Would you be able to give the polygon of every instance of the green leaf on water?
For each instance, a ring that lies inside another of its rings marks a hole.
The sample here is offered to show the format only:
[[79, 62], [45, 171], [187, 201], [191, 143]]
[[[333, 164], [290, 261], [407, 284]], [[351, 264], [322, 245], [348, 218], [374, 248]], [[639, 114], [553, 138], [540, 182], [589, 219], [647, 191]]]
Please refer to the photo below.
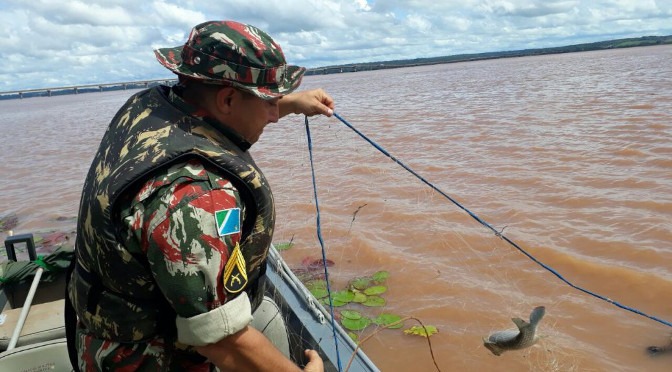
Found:
[[312, 288], [314, 289], [310, 289], [311, 294], [317, 299], [319, 299], [324, 298], [328, 296], [328, 292], [326, 288]]
[[[332, 299], [333, 305], [335, 307], [339, 307], [344, 306], [348, 304], [348, 302], [346, 302], [340, 301], [336, 299]], [[329, 296], [328, 298], [328, 296], [319, 300], [322, 304], [328, 307], [330, 306]]]
[[342, 318], [346, 319], [357, 320], [362, 318], [362, 314], [360, 312], [352, 310], [342, 310], [340, 313], [342, 317]]
[[372, 295], [378, 295], [386, 292], [387, 291], [387, 287], [380, 285], [376, 286], [375, 286], [367, 288], [364, 290], [364, 294], [371, 296]]
[[367, 296], [363, 293], [358, 291], [356, 292], [354, 292], [354, 297], [352, 301], [353, 302], [358, 303], [362, 303], [366, 301], [367, 300]]
[[314, 280], [309, 281], [305, 284], [308, 289], [315, 298], [320, 299], [326, 297], [328, 294], [326, 281], [322, 279]]
[[284, 251], [289, 249], [293, 247], [294, 244], [291, 241], [289, 242], [274, 243], [276, 250], [280, 251]]
[[332, 293], [334, 301], [339, 301], [345, 303], [347, 303], [352, 302], [355, 296], [354, 292], [347, 290], [342, 290], [340, 291], [334, 292]]
[[386, 303], [385, 299], [379, 296], [368, 296], [365, 302], [362, 303], [362, 305], [372, 307], [381, 307], [385, 305]]
[[311, 280], [305, 283], [305, 285], [309, 290], [316, 289], [325, 289], [327, 288], [327, 284], [325, 280], [323, 279], [314, 279], [316, 280]]
[[401, 316], [394, 314], [384, 313], [373, 319], [374, 323], [381, 326], [389, 326], [386, 328], [393, 329], [397, 329], [403, 327], [403, 322], [400, 322], [391, 326], [387, 325], [392, 324], [401, 320]]
[[371, 319], [364, 317], [359, 318], [361, 319], [352, 319], [344, 318], [341, 320], [341, 324], [347, 329], [353, 331], [360, 331], [367, 327], [367, 326], [371, 324]]
[[389, 279], [389, 272], [385, 271], [379, 271], [375, 273], [372, 276], [373, 279], [378, 282], [384, 282], [388, 277]]
[[358, 335], [353, 332], [349, 332], [347, 333], [350, 338], [356, 343], [359, 342], [359, 339]]
[[359, 277], [361, 278], [357, 278], [353, 279], [350, 283], [350, 286], [355, 289], [362, 290], [370, 286], [373, 279], [369, 277]]
[[420, 326], [414, 326], [408, 329], [404, 330], [404, 334], [415, 335], [424, 337], [428, 337], [438, 332], [437, 328], [434, 326], [428, 325], [424, 327]]

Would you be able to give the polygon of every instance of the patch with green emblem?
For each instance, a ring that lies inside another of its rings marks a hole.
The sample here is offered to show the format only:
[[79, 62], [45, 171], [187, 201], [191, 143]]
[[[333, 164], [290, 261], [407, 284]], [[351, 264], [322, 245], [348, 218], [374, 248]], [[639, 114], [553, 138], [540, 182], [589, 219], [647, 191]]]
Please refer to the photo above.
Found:
[[215, 218], [218, 232], [219, 236], [224, 236], [233, 234], [240, 233], [240, 208], [233, 208], [229, 209], [221, 210], [215, 212]]

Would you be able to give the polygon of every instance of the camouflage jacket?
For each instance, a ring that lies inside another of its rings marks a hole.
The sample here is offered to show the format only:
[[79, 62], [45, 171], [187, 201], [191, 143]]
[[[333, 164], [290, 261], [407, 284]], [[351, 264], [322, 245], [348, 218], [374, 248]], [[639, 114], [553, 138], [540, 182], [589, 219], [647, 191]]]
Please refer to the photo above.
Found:
[[[104, 346], [105, 341], [136, 344], [137, 348], [157, 348], [157, 343], [173, 350], [184, 348], [175, 344], [175, 316], [188, 317], [205, 312], [234, 297], [243, 288], [255, 304], [264, 294], [257, 290], [256, 280], [262, 273], [274, 226], [274, 212], [272, 196], [266, 180], [247, 152], [235, 144], [217, 125], [193, 116], [174, 106], [168, 98], [168, 87], [147, 89], [135, 95], [119, 110], [103, 138], [86, 180], [80, 206], [77, 239], [77, 267], [72, 277], [69, 292], [83, 328]], [[186, 207], [198, 209], [192, 196], [204, 191], [218, 190], [229, 196], [230, 204], [222, 206], [223, 215], [208, 223], [217, 225], [220, 236], [207, 236], [193, 231], [200, 222], [196, 214], [169, 215], [175, 199], [175, 185], [186, 177], [194, 182], [185, 198], [193, 201]], [[243, 254], [235, 260], [243, 264], [228, 266], [213, 279], [179, 266], [189, 262], [196, 251], [223, 268], [232, 256]], [[143, 219], [136, 216], [147, 208], [143, 199], [166, 187], [171, 188], [170, 199], [156, 198], [152, 218]], [[204, 295], [193, 294], [192, 298], [175, 298], [169, 294], [180, 281], [187, 289], [193, 283], [206, 288]], [[162, 238], [174, 251], [152, 256], [151, 252], [161, 251], [151, 245]], [[242, 215], [241, 226], [226, 224], [226, 215]], [[168, 221], [183, 228], [163, 232], [158, 221]], [[160, 282], [170, 282], [170, 288], [161, 288]], [[241, 269], [245, 272], [241, 275], [229, 272]], [[151, 229], [155, 236], [142, 235]], [[236, 243], [240, 245], [239, 254], [234, 249]], [[177, 275], [183, 280], [170, 280]]]

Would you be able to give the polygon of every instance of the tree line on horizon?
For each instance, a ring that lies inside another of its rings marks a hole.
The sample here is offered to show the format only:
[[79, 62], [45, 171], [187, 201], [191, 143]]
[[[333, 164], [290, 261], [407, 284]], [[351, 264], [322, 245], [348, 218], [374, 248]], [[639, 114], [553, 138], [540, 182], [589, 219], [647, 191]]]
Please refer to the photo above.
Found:
[[489, 52], [469, 54], [463, 54], [435, 57], [408, 59], [395, 60], [334, 65], [308, 69], [305, 75], [311, 75], [370, 70], [437, 64], [503, 58], [579, 52], [612, 49], [672, 44], [672, 35], [666, 36], [646, 36], [635, 38], [626, 38], [556, 47], [527, 49], [509, 51]]

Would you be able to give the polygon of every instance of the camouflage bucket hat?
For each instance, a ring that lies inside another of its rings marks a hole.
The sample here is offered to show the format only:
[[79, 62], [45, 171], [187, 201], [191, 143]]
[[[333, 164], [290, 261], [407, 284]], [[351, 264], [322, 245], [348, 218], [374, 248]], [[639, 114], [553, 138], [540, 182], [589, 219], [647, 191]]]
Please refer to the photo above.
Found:
[[193, 28], [186, 43], [182, 46], [171, 48], [161, 48], [154, 51], [159, 62], [174, 73], [203, 81], [212, 84], [230, 85], [249, 92], [263, 99], [271, 99], [290, 93], [298, 87], [305, 72], [305, 68], [287, 64], [280, 46], [265, 32], [253, 26], [231, 21], [210, 21], [198, 25]]

